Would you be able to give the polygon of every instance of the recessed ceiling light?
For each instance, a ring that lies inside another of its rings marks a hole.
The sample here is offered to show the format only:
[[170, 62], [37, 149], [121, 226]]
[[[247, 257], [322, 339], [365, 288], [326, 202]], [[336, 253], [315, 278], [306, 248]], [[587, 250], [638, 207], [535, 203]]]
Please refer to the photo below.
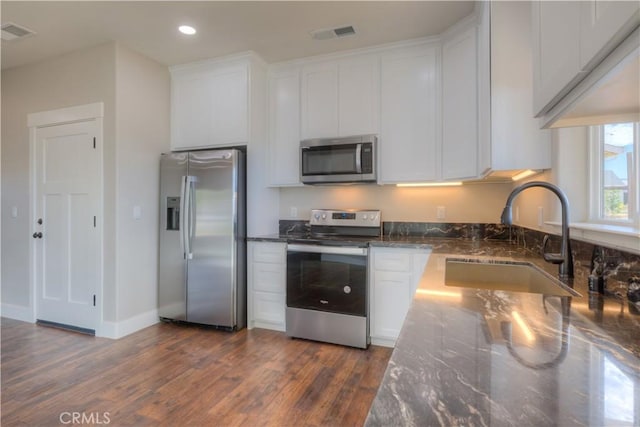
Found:
[[196, 29], [194, 27], [186, 25], [182, 25], [178, 28], [181, 33], [188, 35], [192, 35], [196, 33]]

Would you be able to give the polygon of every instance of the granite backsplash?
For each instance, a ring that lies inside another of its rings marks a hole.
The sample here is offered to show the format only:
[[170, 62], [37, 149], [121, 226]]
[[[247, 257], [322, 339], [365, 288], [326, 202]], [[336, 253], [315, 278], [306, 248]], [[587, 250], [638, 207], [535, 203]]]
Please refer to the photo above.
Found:
[[[489, 240], [511, 241], [535, 253], [541, 253], [542, 243], [545, 233], [517, 226], [510, 227], [501, 224], [463, 223], [390, 222], [383, 222], [382, 231], [384, 237], [389, 239], [409, 237], [441, 238], [469, 239], [474, 241]], [[572, 239], [571, 246], [574, 258], [574, 267], [575, 281], [587, 282], [589, 275], [596, 275], [604, 278], [605, 284], [605, 293], [625, 297], [630, 283], [640, 283], [640, 255]], [[286, 236], [305, 235], [310, 232], [309, 222], [302, 220], [279, 220], [279, 235]], [[551, 235], [549, 250], [558, 252], [560, 237]]]

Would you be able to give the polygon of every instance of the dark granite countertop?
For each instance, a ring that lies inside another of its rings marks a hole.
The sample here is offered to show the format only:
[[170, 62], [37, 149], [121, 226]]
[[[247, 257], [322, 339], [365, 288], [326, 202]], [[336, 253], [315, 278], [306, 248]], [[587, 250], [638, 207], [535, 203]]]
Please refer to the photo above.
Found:
[[539, 294], [450, 287], [443, 284], [446, 258], [464, 258], [487, 262], [498, 260], [530, 262], [555, 277], [558, 267], [543, 262], [538, 255], [509, 243], [475, 242], [438, 239], [431, 241], [432, 253], [407, 316], [381, 385], [366, 422], [366, 426], [414, 425], [419, 426], [491, 425], [496, 426], [603, 425], [640, 425], [640, 314], [623, 299], [589, 294], [585, 278], [577, 275], [573, 285], [582, 296], [570, 297], [543, 296]]
[[[370, 246], [431, 248], [432, 252], [366, 422], [366, 426], [465, 426], [484, 425], [489, 426], [604, 425], [627, 426], [640, 425], [640, 311], [618, 295], [602, 296], [588, 293], [586, 275], [579, 269], [571, 285], [582, 296], [560, 297], [528, 293], [449, 287], [444, 285], [444, 271], [447, 257], [463, 258], [484, 262], [499, 260], [507, 262], [528, 262], [555, 277], [558, 266], [545, 263], [539, 255], [509, 242], [464, 239], [386, 236], [378, 239], [367, 239]], [[255, 241], [278, 241], [294, 243], [350, 244], [362, 239], [320, 239], [288, 234], [249, 238]]]
[[[430, 249], [436, 240], [443, 241], [451, 241], [454, 239], [438, 239], [419, 237], [404, 237], [398, 238], [385, 236], [377, 238], [373, 237], [345, 236], [314, 236], [300, 233], [302, 234], [277, 234], [254, 237], [247, 237], [248, 241], [286, 242], [288, 243], [311, 244], [334, 245], [348, 246], [351, 245], [360, 245], [390, 247], [425, 248]], [[455, 240], [462, 244], [466, 240]]]

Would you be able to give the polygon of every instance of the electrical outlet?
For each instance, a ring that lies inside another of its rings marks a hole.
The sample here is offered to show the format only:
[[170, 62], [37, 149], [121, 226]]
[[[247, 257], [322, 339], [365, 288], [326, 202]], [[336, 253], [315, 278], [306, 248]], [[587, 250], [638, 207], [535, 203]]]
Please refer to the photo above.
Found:
[[298, 216], [298, 211], [297, 207], [293, 206], [291, 207], [290, 208], [290, 218], [297, 218]]
[[444, 220], [446, 215], [446, 208], [443, 206], [439, 206], [437, 207], [436, 218], [439, 220]]
[[133, 219], [136, 220], [140, 220], [142, 215], [141, 207], [136, 205], [136, 206], [133, 207]]
[[17, 218], [18, 216], [18, 208], [17, 206], [13, 206], [11, 209], [11, 217], [13, 218]]

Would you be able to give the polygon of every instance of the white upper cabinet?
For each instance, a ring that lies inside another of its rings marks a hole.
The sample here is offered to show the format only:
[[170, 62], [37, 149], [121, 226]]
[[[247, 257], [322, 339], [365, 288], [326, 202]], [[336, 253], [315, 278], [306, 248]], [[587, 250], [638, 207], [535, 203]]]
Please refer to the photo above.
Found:
[[439, 95], [438, 78], [439, 50], [437, 42], [397, 50], [382, 54], [381, 61], [381, 111], [379, 153], [380, 170], [379, 181], [383, 183], [416, 182], [437, 180], [439, 170], [439, 136], [438, 115]]
[[580, 65], [582, 69], [591, 69], [628, 34], [638, 25], [638, 12], [640, 8], [640, 2], [633, 1], [590, 0], [581, 3], [580, 51]]
[[567, 92], [572, 84], [576, 82], [582, 77], [580, 63], [580, 2], [572, 1], [534, 1], [532, 5], [533, 33], [533, 49], [534, 67], [533, 71], [534, 83], [534, 114], [549, 108], [551, 103], [557, 100]]
[[249, 136], [248, 117], [249, 62], [243, 61], [230, 63], [212, 61], [173, 67], [171, 69], [172, 100], [171, 125], [171, 149], [180, 149], [223, 146], [234, 144], [246, 144]]
[[302, 139], [329, 137], [334, 137], [338, 135], [338, 64], [334, 62], [308, 65], [302, 68], [302, 74], [301, 111]]
[[593, 0], [589, 1], [532, 1], [533, 44], [534, 50], [533, 62], [534, 78], [534, 112], [537, 118], [548, 112], [610, 54], [625, 39], [640, 25], [640, 1], [614, 1]]
[[492, 2], [491, 8], [491, 166], [493, 170], [538, 169], [551, 168], [551, 136], [549, 130], [539, 130], [538, 121], [533, 116], [531, 107], [533, 94], [532, 78], [531, 23], [531, 8], [527, 2]]
[[474, 178], [479, 175], [478, 166], [479, 144], [478, 119], [478, 70], [477, 29], [476, 25], [470, 25], [462, 31], [456, 31], [444, 38], [442, 46], [442, 179], [447, 180]]
[[300, 71], [298, 67], [291, 67], [278, 70], [272, 70], [269, 75], [269, 158], [270, 184], [276, 186], [299, 185], [299, 143], [301, 138], [300, 131]]
[[379, 59], [377, 55], [368, 55], [349, 59], [341, 60], [338, 65], [339, 69], [338, 76], [338, 135], [345, 136], [368, 134], [377, 134], [379, 129], [379, 102], [380, 92], [379, 85], [380, 75]]
[[359, 56], [347, 59], [308, 64], [302, 67], [301, 113], [302, 139], [357, 135], [360, 134], [377, 133], [378, 129], [379, 93], [379, 68], [377, 57], [373, 56]]

